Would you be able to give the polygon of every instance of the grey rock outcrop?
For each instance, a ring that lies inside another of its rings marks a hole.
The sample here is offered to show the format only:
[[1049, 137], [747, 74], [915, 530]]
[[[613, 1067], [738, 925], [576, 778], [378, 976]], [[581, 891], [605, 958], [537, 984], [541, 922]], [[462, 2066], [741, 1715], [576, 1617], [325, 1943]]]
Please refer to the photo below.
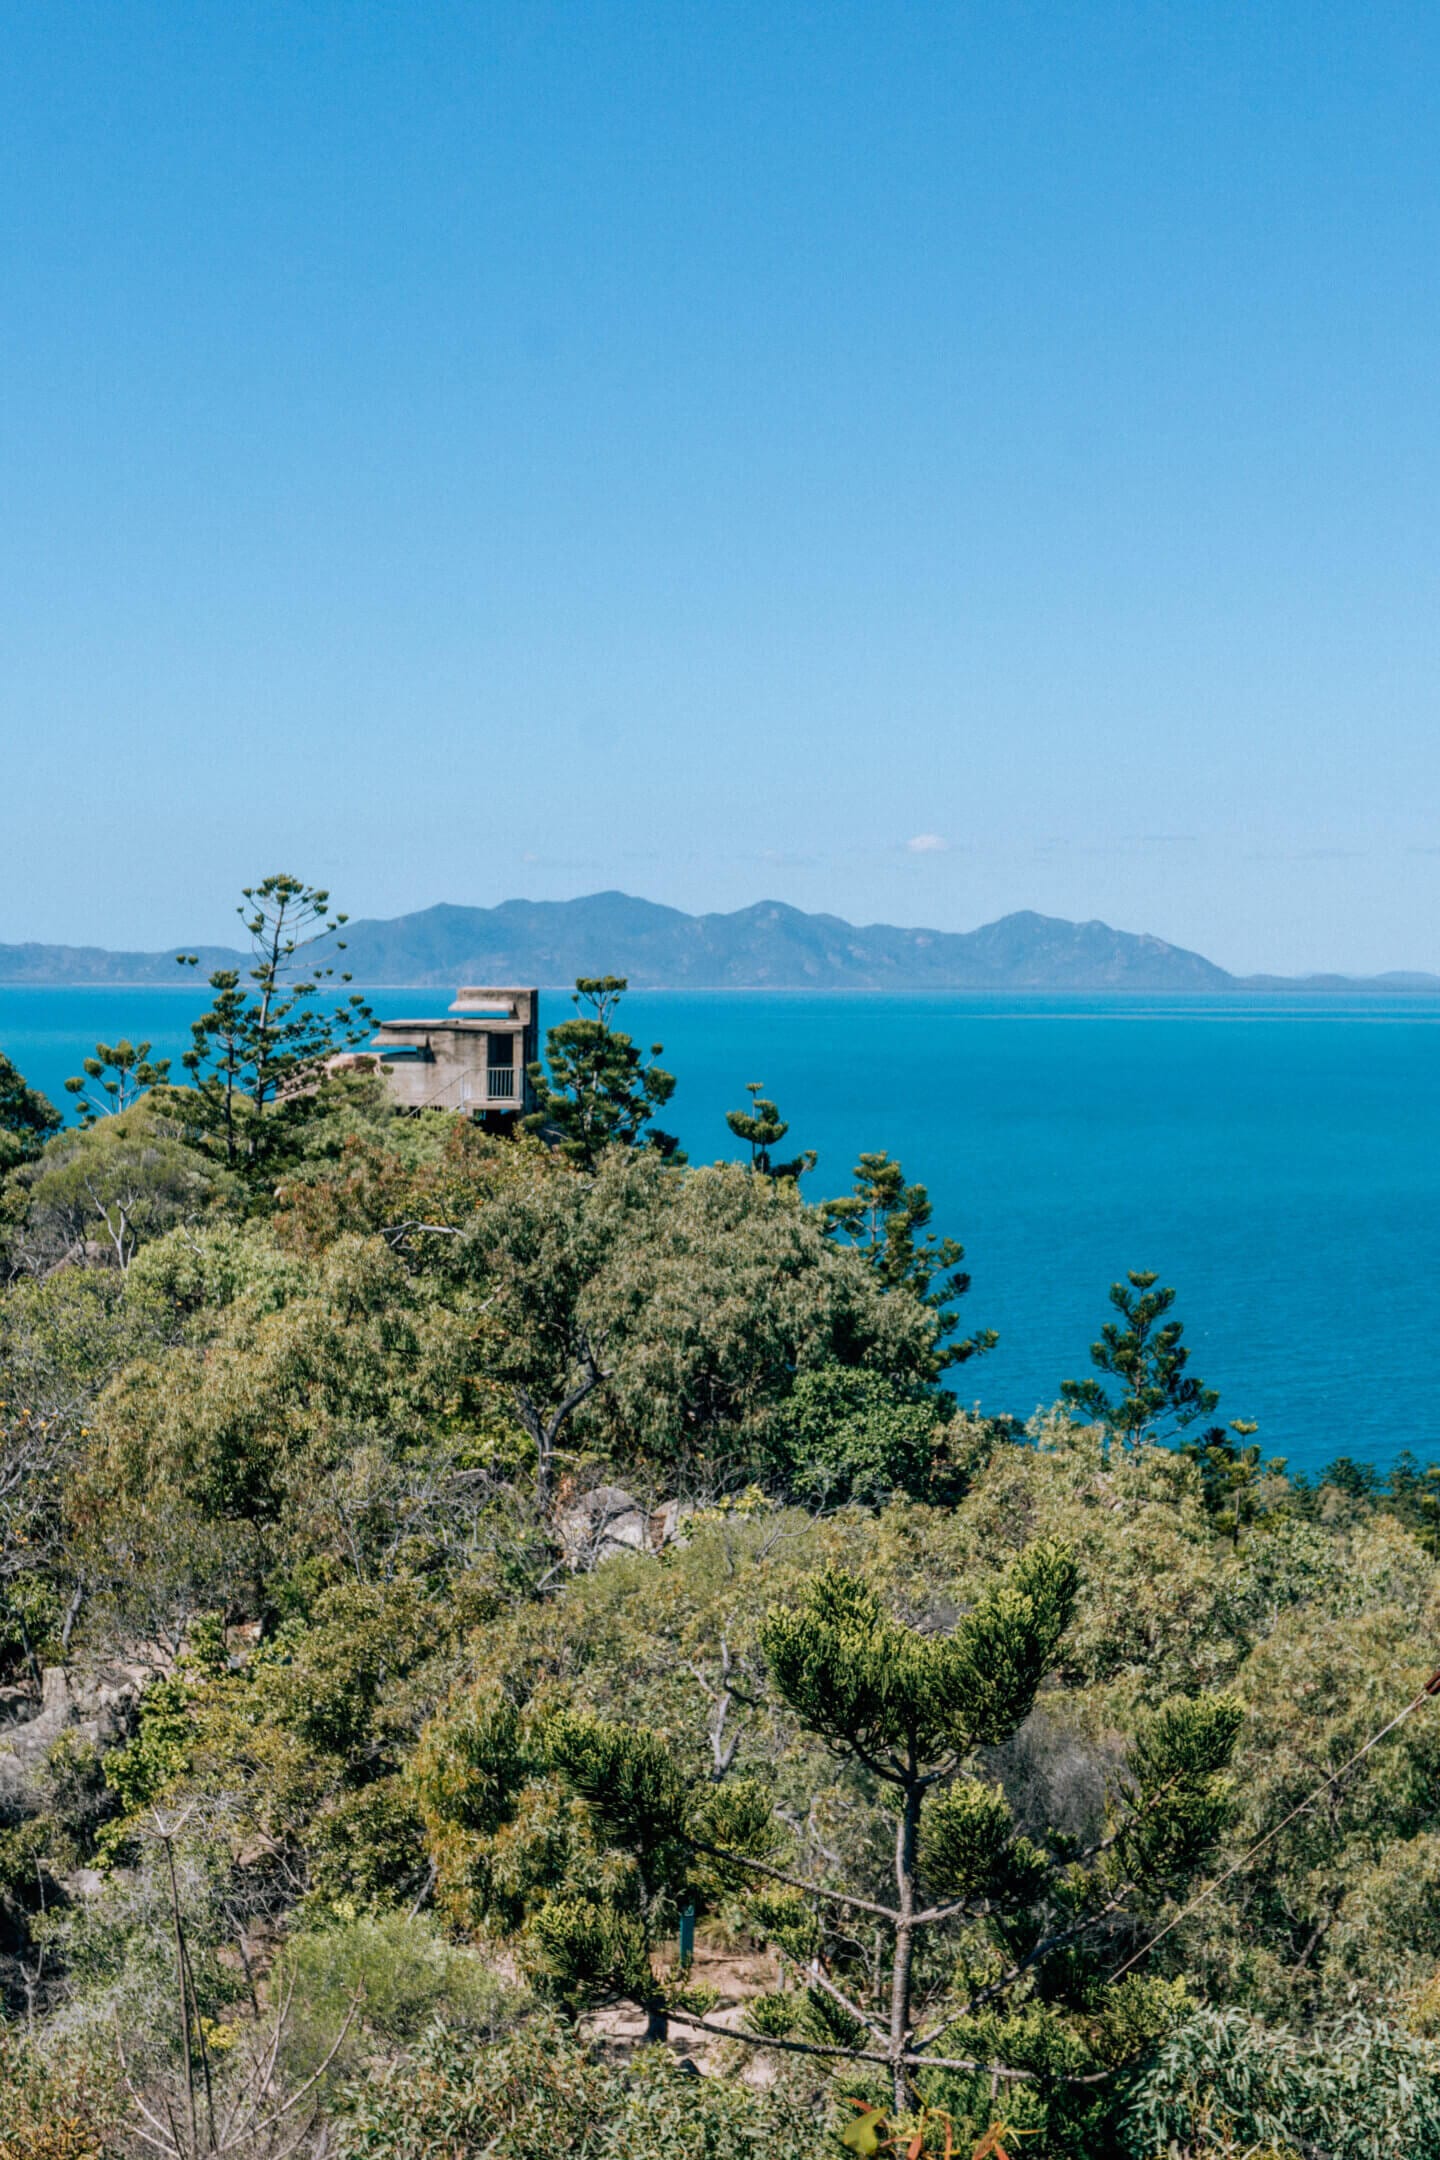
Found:
[[[29, 1813], [36, 1804], [34, 1784], [51, 1748], [64, 1736], [99, 1747], [115, 1743], [123, 1734], [139, 1690], [139, 1677], [126, 1671], [74, 1679], [63, 1667], [45, 1668], [39, 1705], [33, 1713], [0, 1725], [0, 1816]], [[12, 1698], [9, 1708], [19, 1707]]]
[[672, 1499], [650, 1510], [623, 1488], [607, 1485], [592, 1489], [558, 1516], [556, 1526], [567, 1565], [573, 1570], [587, 1569], [620, 1552], [656, 1553], [675, 1539], [681, 1512], [680, 1502]]

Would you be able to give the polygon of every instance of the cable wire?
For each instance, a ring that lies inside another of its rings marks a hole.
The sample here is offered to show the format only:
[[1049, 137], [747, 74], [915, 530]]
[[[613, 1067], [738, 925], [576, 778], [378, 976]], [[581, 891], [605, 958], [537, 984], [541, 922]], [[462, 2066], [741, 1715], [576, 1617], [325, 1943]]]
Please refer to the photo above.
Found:
[[1339, 1768], [1316, 1787], [1281, 1820], [1259, 1838], [1227, 1869], [1109, 1975], [1109, 1982], [1115, 1982], [1150, 1953], [1171, 1932], [1200, 1908], [1210, 1897], [1249, 1865], [1250, 1861], [1320, 1797], [1346, 1776], [1368, 1753], [1412, 1715], [1429, 1698], [1440, 1695], [1440, 1669], [1435, 1670], [1414, 1698]]

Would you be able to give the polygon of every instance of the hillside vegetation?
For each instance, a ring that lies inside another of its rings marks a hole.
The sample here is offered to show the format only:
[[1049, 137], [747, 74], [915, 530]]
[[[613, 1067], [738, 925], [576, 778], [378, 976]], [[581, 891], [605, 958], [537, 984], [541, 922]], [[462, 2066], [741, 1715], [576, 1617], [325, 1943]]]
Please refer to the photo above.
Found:
[[758, 1088], [730, 1120], [742, 1161], [689, 1165], [653, 1122], [674, 1081], [622, 1033], [613, 978], [580, 984], [577, 1017], [552, 1033], [533, 1129], [497, 1137], [451, 1114], [395, 1115], [380, 1074], [325, 1070], [362, 1024], [348, 992], [328, 1020], [305, 961], [329, 897], [277, 878], [246, 896], [252, 968], [217, 972], [182, 1087], [135, 1045], [100, 1046], [74, 1085], [74, 1127], [0, 1062], [0, 2160], [308, 2154], [362, 2160], [480, 2160], [480, 2155], [815, 2160], [824, 2153], [1303, 2160], [1440, 2153], [1440, 1705], [1427, 1692], [1440, 1633], [1440, 1477], [1404, 1457], [1385, 1483], [1342, 1457], [1318, 1485], [1290, 1479], [1190, 1369], [1173, 1293], [1140, 1270], [1115, 1288], [1089, 1376], [1056, 1375], [1056, 1407], [1023, 1431], [983, 1410], [984, 1350], [959, 1247], [932, 1228], [925, 1188], [873, 1153], [834, 1198]]

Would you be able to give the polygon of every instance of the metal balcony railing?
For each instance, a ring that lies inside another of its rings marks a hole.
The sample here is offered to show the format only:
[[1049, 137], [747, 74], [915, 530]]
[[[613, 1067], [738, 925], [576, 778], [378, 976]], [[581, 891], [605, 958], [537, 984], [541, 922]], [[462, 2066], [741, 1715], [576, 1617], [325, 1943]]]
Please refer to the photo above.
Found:
[[516, 1095], [516, 1067], [494, 1067], [488, 1069], [486, 1076], [488, 1087], [487, 1100], [494, 1102], [512, 1102]]

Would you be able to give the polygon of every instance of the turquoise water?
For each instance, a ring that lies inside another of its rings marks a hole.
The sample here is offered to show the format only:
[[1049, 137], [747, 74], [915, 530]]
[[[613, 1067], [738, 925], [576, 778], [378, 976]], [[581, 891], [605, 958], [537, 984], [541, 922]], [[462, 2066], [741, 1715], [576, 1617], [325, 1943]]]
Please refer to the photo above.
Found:
[[[811, 1198], [842, 1191], [861, 1148], [887, 1148], [931, 1188], [938, 1227], [963, 1238], [974, 1280], [966, 1324], [1000, 1329], [1000, 1349], [956, 1376], [961, 1394], [1023, 1415], [1054, 1396], [1060, 1379], [1085, 1373], [1111, 1280], [1128, 1267], [1149, 1266], [1177, 1285], [1196, 1372], [1222, 1389], [1222, 1415], [1258, 1418], [1262, 1445], [1310, 1471], [1341, 1453], [1384, 1463], [1405, 1446], [1440, 1459], [1440, 1000], [1407, 997], [1207, 999], [917, 997], [637, 992], [623, 1009], [637, 1039], [661, 1039], [680, 1084], [667, 1116], [696, 1161], [734, 1153], [722, 1112], [743, 1103], [745, 1081], [761, 1078], [793, 1125], [789, 1145], [820, 1150]], [[145, 1037], [178, 1054], [204, 995], [183, 989], [0, 989], [0, 1048], [63, 1106], [63, 1079], [96, 1038]], [[371, 1000], [381, 1017], [444, 1009], [443, 993], [388, 990]], [[542, 1024], [570, 1011], [559, 993], [542, 998]]]

